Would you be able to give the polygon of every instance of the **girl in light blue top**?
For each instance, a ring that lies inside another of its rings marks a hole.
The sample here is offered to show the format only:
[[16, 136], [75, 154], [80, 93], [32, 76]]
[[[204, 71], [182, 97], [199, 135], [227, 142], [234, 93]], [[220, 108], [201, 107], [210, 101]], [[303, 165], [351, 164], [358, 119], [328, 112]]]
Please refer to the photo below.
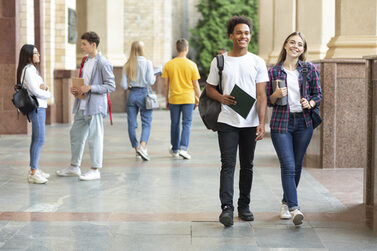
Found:
[[[123, 69], [122, 74], [121, 86], [126, 90], [128, 90], [128, 95], [126, 104], [126, 108], [128, 125], [128, 133], [133, 148], [135, 148], [137, 156], [139, 156], [144, 160], [150, 160], [146, 146], [150, 135], [152, 116], [152, 109], [146, 109], [145, 101], [148, 91], [154, 83], [155, 79], [152, 62], [144, 57], [144, 44], [140, 41], [134, 41], [131, 46], [129, 58]], [[136, 133], [137, 123], [137, 116], [139, 109], [142, 123], [142, 131], [139, 144]]]

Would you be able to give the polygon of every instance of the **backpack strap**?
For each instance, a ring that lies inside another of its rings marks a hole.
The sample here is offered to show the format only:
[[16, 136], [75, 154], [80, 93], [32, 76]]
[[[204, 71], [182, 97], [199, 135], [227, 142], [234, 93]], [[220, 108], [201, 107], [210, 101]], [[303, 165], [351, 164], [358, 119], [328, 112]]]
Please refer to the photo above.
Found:
[[306, 92], [307, 76], [309, 70], [308, 69], [305, 65], [302, 69], [302, 76], [303, 80], [302, 85], [302, 98], [305, 98], [307, 93]]
[[82, 75], [82, 70], [84, 65], [87, 58], [87, 56], [85, 56], [85, 58], [84, 56], [80, 65], [79, 76], [81, 79]]
[[219, 78], [219, 83], [218, 88], [219, 86], [219, 92], [222, 94], [223, 93], [222, 88], [222, 72], [224, 68], [224, 55], [218, 55], [216, 56], [217, 62], [217, 67], [219, 71], [218, 70]]

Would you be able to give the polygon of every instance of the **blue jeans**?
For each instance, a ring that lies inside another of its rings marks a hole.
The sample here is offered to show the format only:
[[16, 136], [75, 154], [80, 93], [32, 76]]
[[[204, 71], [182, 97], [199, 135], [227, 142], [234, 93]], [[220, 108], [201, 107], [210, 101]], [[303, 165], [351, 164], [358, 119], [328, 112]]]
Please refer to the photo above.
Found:
[[40, 154], [42, 149], [42, 147], [45, 141], [45, 130], [46, 112], [46, 108], [38, 108], [38, 109], [32, 112], [28, 115], [31, 121], [32, 125], [32, 132], [30, 148], [30, 166], [32, 170], [38, 169], [39, 165]]
[[256, 137], [256, 127], [238, 128], [222, 123], [218, 123], [218, 138], [221, 155], [221, 161], [222, 163], [220, 175], [220, 195], [221, 207], [223, 210], [226, 206], [233, 209], [234, 178], [234, 174], [237, 156], [237, 149], [239, 149], [240, 170], [239, 177], [239, 191], [238, 208], [248, 208], [250, 203], [250, 195], [253, 177], [253, 162], [256, 143], [255, 139]]
[[142, 130], [140, 140], [140, 142], [143, 141], [147, 143], [150, 135], [152, 118], [152, 109], [146, 109], [145, 103], [145, 99], [147, 95], [147, 88], [141, 88], [135, 87], [130, 89], [127, 100], [126, 109], [127, 113], [128, 129], [129, 138], [133, 148], [140, 146], [137, 139], [136, 130], [138, 126], [137, 121], [137, 115], [140, 109], [140, 113], [142, 125]]
[[[192, 115], [195, 104], [169, 104], [171, 123], [171, 143], [173, 152], [177, 152], [179, 150], [187, 150], [189, 144], [190, 130], [192, 122]], [[180, 122], [181, 112], [182, 114], [182, 131], [180, 137]]]
[[299, 209], [297, 194], [297, 189], [300, 179], [304, 157], [307, 148], [312, 137], [313, 131], [312, 126], [306, 127], [305, 121], [302, 113], [291, 113], [289, 116], [289, 120], [288, 133], [281, 133], [271, 132], [272, 141], [280, 162], [281, 168], [281, 176], [283, 191], [284, 192], [282, 202], [288, 205], [290, 210]]

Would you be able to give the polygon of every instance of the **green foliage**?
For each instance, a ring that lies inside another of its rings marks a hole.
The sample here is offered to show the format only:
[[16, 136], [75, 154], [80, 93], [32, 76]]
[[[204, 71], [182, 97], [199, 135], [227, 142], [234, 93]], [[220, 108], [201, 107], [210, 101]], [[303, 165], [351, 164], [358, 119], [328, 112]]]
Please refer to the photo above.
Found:
[[213, 58], [221, 48], [225, 48], [229, 51], [232, 50], [232, 42], [227, 35], [226, 24], [229, 18], [236, 15], [248, 16], [253, 22], [254, 25], [252, 33], [252, 37], [249, 46], [249, 51], [257, 54], [257, 29], [258, 25], [257, 0], [200, 0], [197, 8], [202, 15], [202, 19], [199, 20], [195, 28], [191, 30], [192, 35], [190, 41], [190, 46], [194, 48], [196, 52], [196, 60], [198, 63], [201, 73], [207, 75], [209, 71], [210, 64]]

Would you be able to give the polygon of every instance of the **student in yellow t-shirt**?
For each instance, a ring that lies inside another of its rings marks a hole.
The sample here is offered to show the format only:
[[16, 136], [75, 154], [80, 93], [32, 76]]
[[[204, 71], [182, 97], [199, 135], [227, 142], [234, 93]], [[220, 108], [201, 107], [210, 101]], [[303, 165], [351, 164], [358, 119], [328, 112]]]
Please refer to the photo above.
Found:
[[[189, 141], [191, 122], [192, 124], [192, 113], [199, 100], [200, 94], [200, 89], [198, 81], [200, 77], [197, 65], [192, 61], [186, 58], [189, 48], [188, 41], [182, 38], [176, 41], [177, 56], [165, 64], [162, 75], [165, 85], [167, 106], [170, 110], [171, 124], [171, 146], [170, 153], [173, 157], [177, 157], [181, 156], [184, 159], [190, 159], [191, 157], [187, 152]], [[180, 136], [180, 122], [181, 112], [182, 114], [182, 131]]]

